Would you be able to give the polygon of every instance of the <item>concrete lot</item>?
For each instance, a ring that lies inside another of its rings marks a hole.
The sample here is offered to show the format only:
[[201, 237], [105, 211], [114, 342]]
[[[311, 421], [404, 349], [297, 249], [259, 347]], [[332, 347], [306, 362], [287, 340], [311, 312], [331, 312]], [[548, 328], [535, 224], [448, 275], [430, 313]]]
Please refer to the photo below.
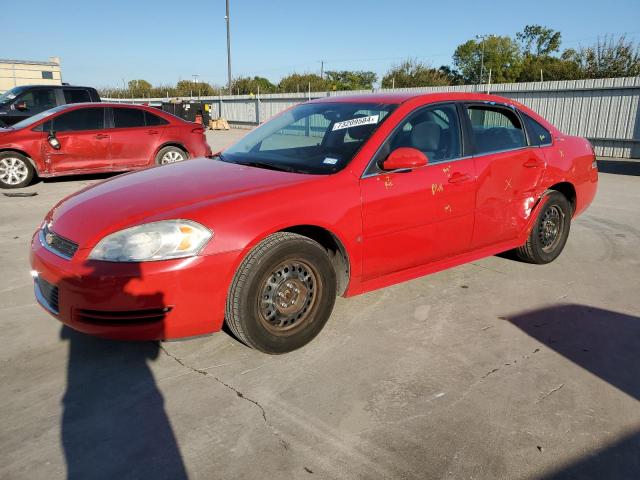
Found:
[[[48, 209], [62, 197], [105, 176], [51, 180], [25, 189], [39, 195], [25, 198], [0, 197], [0, 400], [0, 479], [109, 478], [172, 479], [391, 478], [548, 479], [573, 478], [640, 479], [640, 163], [601, 162], [603, 170], [621, 172], [601, 174], [598, 197], [586, 214], [575, 221], [565, 252], [553, 265], [533, 266], [500, 257], [493, 257], [403, 284], [339, 302], [326, 328], [307, 348], [275, 358], [247, 349], [225, 333], [187, 341], [158, 344], [109, 342], [74, 333], [46, 314], [34, 301], [28, 263], [28, 240]], [[211, 143], [219, 147], [245, 131], [211, 133]]]

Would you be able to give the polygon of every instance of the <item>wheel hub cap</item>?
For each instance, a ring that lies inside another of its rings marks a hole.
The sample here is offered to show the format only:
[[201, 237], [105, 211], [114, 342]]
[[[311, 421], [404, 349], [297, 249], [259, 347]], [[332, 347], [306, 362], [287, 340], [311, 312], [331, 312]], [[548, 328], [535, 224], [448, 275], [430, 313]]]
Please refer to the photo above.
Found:
[[11, 158], [4, 158], [0, 160], [0, 180], [4, 183], [10, 185], [16, 185], [23, 182], [27, 178], [28, 172], [27, 167], [21, 159], [9, 157]]
[[559, 233], [561, 229], [562, 218], [561, 213], [558, 207], [554, 205], [546, 210], [541, 221], [539, 231], [539, 237], [544, 251], [551, 251], [555, 246], [559, 238]]
[[288, 330], [301, 324], [307, 319], [315, 302], [317, 286], [316, 275], [312, 268], [300, 261], [288, 261], [280, 264], [271, 272], [263, 284], [259, 301], [259, 311], [262, 322], [270, 330], [276, 332]]

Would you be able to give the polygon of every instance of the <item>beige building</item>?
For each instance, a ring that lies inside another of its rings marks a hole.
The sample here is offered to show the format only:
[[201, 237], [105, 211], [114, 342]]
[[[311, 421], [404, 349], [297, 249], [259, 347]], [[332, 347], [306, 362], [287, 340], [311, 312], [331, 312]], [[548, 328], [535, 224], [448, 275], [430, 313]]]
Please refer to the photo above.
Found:
[[19, 85], [60, 85], [62, 82], [62, 77], [59, 57], [50, 57], [48, 62], [44, 62], [23, 60], [0, 59], [0, 93]]

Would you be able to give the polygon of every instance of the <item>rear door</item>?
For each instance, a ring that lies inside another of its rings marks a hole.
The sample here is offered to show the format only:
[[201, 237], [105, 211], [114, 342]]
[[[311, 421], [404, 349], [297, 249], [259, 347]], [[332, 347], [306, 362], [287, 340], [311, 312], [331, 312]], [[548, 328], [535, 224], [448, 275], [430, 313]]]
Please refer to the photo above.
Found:
[[464, 155], [461, 128], [456, 104], [451, 103], [424, 107], [411, 114], [397, 128], [380, 150], [375, 160], [378, 165], [394, 150], [401, 147], [414, 147], [425, 153], [429, 161], [427, 166], [404, 172], [384, 172], [375, 165], [370, 166], [360, 183], [362, 202], [363, 239], [364, 249], [363, 278], [367, 280], [460, 254], [468, 250], [473, 229], [475, 194], [475, 176], [473, 159]]
[[466, 104], [465, 109], [471, 139], [474, 145], [474, 157], [477, 176], [476, 217], [472, 243], [474, 249], [515, 239], [525, 225], [546, 165], [544, 154], [539, 148], [529, 148], [520, 116], [515, 108], [507, 106], [484, 104]]
[[89, 107], [87, 108], [77, 108], [68, 112], [64, 112], [46, 122], [43, 126], [45, 132], [53, 130], [60, 144], [60, 149], [56, 150], [47, 141], [43, 142], [45, 159], [50, 166], [51, 171], [57, 173], [91, 170], [101, 171], [110, 169], [111, 162], [109, 158], [109, 133], [105, 126], [105, 117], [106, 109], [102, 107]]
[[[140, 108], [118, 107], [111, 108], [114, 127], [110, 129], [111, 141], [110, 152], [113, 168], [117, 170], [132, 167], [148, 165], [153, 162], [155, 153], [163, 136], [165, 120], [151, 114]], [[162, 121], [154, 121], [155, 117]]]

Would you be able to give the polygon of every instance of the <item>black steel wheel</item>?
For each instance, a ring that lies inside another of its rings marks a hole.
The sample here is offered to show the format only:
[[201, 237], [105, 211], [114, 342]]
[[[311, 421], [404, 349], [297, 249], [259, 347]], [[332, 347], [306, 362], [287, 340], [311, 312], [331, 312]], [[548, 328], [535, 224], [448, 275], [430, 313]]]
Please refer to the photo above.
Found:
[[234, 278], [228, 296], [225, 320], [232, 332], [244, 343], [265, 353], [276, 354], [285, 353], [301, 347], [313, 339], [321, 330], [331, 314], [336, 296], [336, 275], [326, 250], [312, 239], [288, 232], [279, 232], [268, 237], [253, 249], [242, 262]]
[[548, 191], [541, 200], [541, 204], [538, 210], [538, 216], [525, 244], [517, 249], [516, 252], [519, 258], [530, 263], [541, 264], [549, 263], [557, 258], [563, 250], [569, 235], [572, 212], [572, 206], [565, 196], [556, 191]]

